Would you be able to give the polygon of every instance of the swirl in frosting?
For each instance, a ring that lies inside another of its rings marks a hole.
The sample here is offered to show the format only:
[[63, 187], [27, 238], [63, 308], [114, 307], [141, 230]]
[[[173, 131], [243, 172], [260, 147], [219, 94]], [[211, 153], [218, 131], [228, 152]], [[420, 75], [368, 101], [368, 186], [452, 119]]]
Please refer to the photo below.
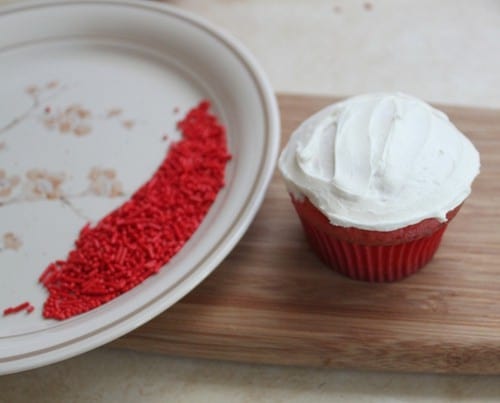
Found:
[[446, 214], [464, 201], [470, 193], [472, 182], [479, 172], [479, 154], [470, 141], [451, 123], [446, 115], [420, 100], [401, 93], [377, 93], [354, 97], [328, 107], [309, 118], [294, 132], [279, 161], [279, 167], [290, 193], [299, 200], [305, 196], [335, 225], [382, 231], [388, 231], [416, 223], [428, 218], [435, 218], [442, 222], [446, 221]]

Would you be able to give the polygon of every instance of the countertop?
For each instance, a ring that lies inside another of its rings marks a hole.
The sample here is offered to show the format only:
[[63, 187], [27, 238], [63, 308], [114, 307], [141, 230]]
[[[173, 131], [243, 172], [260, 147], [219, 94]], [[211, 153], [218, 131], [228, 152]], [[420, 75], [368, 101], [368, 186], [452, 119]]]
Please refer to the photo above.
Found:
[[[400, 0], [342, 1], [219, 0], [215, 1], [177, 0], [170, 3], [198, 14], [234, 35], [251, 50], [260, 62], [277, 92], [320, 94], [340, 96], [370, 91], [399, 90], [413, 94], [430, 102], [500, 108], [500, 3], [494, 0], [470, 1], [463, 0], [419, 1]], [[500, 401], [500, 378], [493, 376], [461, 376], [383, 373], [325, 369], [267, 366], [180, 358], [123, 351], [104, 347], [57, 364], [17, 374], [0, 377], [0, 402], [80, 402], [95, 401], [146, 402], [206, 402], [315, 401], [357, 402], [396, 401], [415, 402]]]

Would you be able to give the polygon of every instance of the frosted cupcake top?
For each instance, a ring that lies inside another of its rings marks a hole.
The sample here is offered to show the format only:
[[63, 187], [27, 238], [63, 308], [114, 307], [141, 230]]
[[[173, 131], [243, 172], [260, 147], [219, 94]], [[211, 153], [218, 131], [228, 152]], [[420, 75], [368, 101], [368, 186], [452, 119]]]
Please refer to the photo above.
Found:
[[446, 115], [420, 100], [401, 93], [376, 93], [354, 97], [327, 107], [309, 118], [298, 127], [280, 156], [279, 167], [289, 191], [295, 198], [302, 199], [305, 195], [334, 225], [381, 231], [391, 231], [432, 217], [444, 222], [448, 212], [463, 202], [470, 193], [472, 182], [479, 172], [480, 165], [478, 152], [470, 141], [451, 123]]

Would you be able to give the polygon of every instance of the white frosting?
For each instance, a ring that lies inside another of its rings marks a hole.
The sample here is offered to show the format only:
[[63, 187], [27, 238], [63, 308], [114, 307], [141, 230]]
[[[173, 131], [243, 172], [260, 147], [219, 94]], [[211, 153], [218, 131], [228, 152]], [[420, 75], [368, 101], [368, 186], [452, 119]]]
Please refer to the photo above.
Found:
[[288, 144], [280, 156], [279, 167], [289, 190], [299, 200], [305, 196], [335, 225], [382, 231], [388, 231], [419, 222], [427, 218], [436, 218], [442, 222], [446, 221], [446, 213], [462, 203], [470, 193], [472, 182], [479, 172], [479, 154], [470, 141], [451, 123], [446, 115], [414, 97], [399, 93], [377, 93], [354, 97], [325, 108], [305, 121], [293, 134]]

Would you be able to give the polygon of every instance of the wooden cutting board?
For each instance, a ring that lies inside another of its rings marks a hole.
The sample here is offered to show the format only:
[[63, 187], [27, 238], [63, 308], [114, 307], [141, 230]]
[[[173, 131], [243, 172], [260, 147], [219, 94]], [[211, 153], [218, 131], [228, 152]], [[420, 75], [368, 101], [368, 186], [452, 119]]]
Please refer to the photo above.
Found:
[[[500, 373], [500, 112], [492, 110], [440, 106], [472, 140], [481, 153], [482, 171], [473, 187], [473, 193], [446, 232], [440, 249], [432, 262], [419, 273], [399, 283], [373, 284], [352, 281], [329, 270], [309, 250], [281, 179], [276, 173], [259, 213], [243, 239], [221, 265], [197, 288], [175, 305], [150, 322], [110, 345], [116, 347], [193, 357], [234, 360], [243, 362], [404, 371], [494, 374]], [[282, 116], [282, 144], [302, 119], [331, 102], [333, 98], [281, 95], [279, 99]]]

